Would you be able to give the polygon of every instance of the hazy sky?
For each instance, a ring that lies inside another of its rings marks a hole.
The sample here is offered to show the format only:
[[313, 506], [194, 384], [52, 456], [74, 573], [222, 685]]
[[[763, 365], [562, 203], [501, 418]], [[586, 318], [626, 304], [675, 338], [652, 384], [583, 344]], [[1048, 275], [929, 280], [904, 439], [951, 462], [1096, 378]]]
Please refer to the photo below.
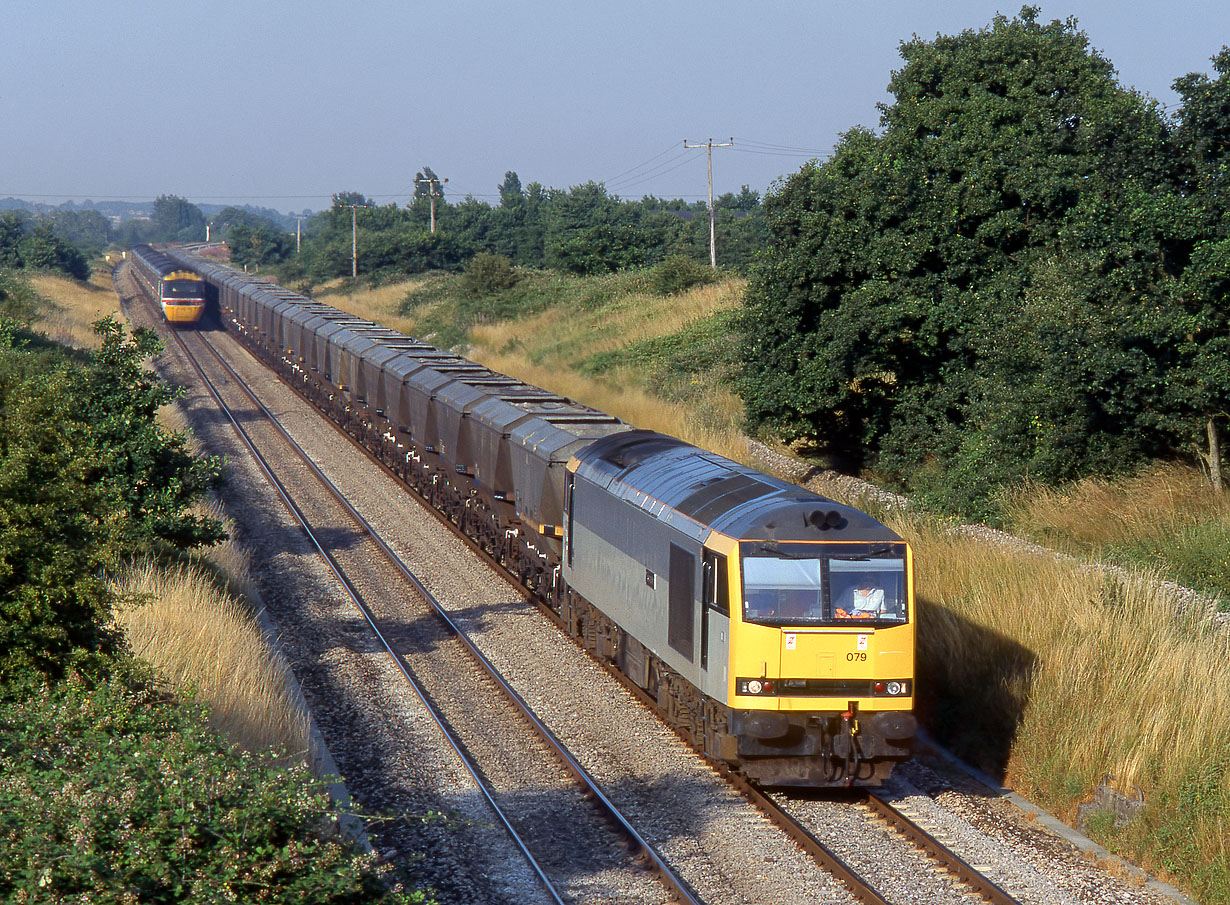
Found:
[[[744, 183], [761, 192], [814, 156], [825, 157], [843, 131], [860, 124], [874, 127], [901, 40], [986, 26], [997, 12], [1015, 15], [1022, 4], [972, 0], [763, 0], [757, 3], [449, 0], [432, 4], [385, 0], [171, 0], [4, 0], [5, 24], [0, 39], [0, 195], [50, 202], [74, 198], [146, 200], [167, 192], [203, 203], [248, 203], [288, 211], [324, 208], [335, 191], [359, 191], [383, 203], [408, 200], [415, 172], [426, 164], [444, 178], [450, 200], [469, 194], [494, 203], [505, 171], [558, 189], [595, 179], [622, 196], [705, 197], [705, 151], [684, 149], [682, 144], [734, 138], [734, 147], [713, 151], [715, 192], [736, 191]], [[1210, 72], [1209, 58], [1230, 40], [1230, 3], [1199, 0], [1068, 0], [1041, 3], [1043, 19], [1076, 17], [1094, 46], [1115, 64], [1122, 82], [1173, 106], [1172, 79], [1191, 71]]]

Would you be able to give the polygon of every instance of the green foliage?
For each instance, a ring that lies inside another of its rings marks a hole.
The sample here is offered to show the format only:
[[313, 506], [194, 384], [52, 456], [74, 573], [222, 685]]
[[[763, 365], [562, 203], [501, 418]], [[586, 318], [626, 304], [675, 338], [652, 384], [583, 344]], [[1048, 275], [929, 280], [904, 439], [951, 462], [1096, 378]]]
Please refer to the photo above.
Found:
[[111, 240], [111, 228], [109, 220], [96, 210], [63, 210], [55, 213], [51, 220], [51, 226], [56, 235], [80, 249], [89, 256], [96, 256], [102, 253]]
[[16, 213], [10, 212], [0, 216], [0, 268], [6, 268], [57, 271], [81, 280], [88, 279], [90, 272], [89, 262], [82, 251], [56, 233], [51, 224], [45, 223], [29, 228]]
[[1183, 776], [1177, 795], [1171, 794], [1158, 801], [1156, 808], [1147, 809], [1145, 817], [1153, 833], [1143, 841], [1168, 870], [1185, 881], [1201, 902], [1230, 902], [1230, 864], [1223, 858], [1210, 860], [1201, 849], [1198, 841], [1200, 832], [1210, 827], [1224, 827], [1230, 824], [1230, 798], [1225, 793], [1230, 777], [1230, 760], [1223, 754], [1191, 769]]
[[0, 700], [0, 900], [32, 902], [89, 901], [93, 903], [231, 901], [348, 903], [420, 901], [398, 888], [389, 888], [382, 870], [345, 840], [321, 834], [336, 814], [323, 790], [302, 768], [281, 768], [264, 759], [227, 750], [198, 713], [153, 690], [152, 682], [115, 677], [94, 687], [78, 679], [16, 699]]
[[157, 231], [158, 241], [204, 241], [206, 219], [200, 209], [183, 198], [173, 195], [160, 195], [154, 200], [152, 218]]
[[[1111, 64], [1091, 49], [1073, 20], [1042, 23], [1028, 6], [1016, 20], [998, 16], [987, 29], [903, 43], [904, 66], [893, 75], [879, 135], [860, 128], [847, 132], [829, 162], [805, 166], [765, 201], [771, 241], [750, 286], [743, 329], [746, 376], [741, 388], [753, 427], [815, 448], [853, 469], [868, 467], [966, 514], [989, 516], [996, 486], [1029, 478], [1049, 482], [1126, 468], [1146, 458], [1184, 448], [1211, 413], [1230, 410], [1221, 247], [1196, 245], [1201, 219], [1174, 186], [1174, 148], [1158, 105], [1117, 84]], [[1190, 260], [1201, 268], [1176, 280]]]
[[675, 254], [665, 258], [652, 268], [650, 279], [653, 290], [662, 296], [676, 294], [701, 285], [706, 285], [716, 281], [718, 274], [713, 269], [691, 257]]
[[519, 276], [512, 266], [512, 262], [505, 256], [480, 251], [470, 259], [463, 270], [460, 280], [462, 291], [477, 296], [491, 295], [512, 288], [518, 282]]
[[491, 323], [531, 316], [553, 305], [565, 302], [586, 310], [596, 310], [611, 299], [643, 287], [643, 278], [637, 272], [608, 274], [584, 278], [555, 272], [530, 270], [519, 272], [517, 282], [510, 288], [491, 294], [474, 294], [465, 287], [464, 276], [440, 274], [424, 282], [410, 292], [400, 306], [400, 313], [415, 320], [415, 334], [443, 348], [451, 348], [465, 343], [470, 328], [478, 323]]
[[579, 364], [578, 371], [586, 375], [610, 374], [619, 369], [634, 373], [638, 383], [653, 388], [654, 394], [666, 400], [687, 405], [700, 404], [703, 395], [715, 386], [730, 387], [740, 367], [737, 348], [738, 310], [730, 308], [693, 323], [680, 332], [638, 341], [620, 349], [593, 354]]
[[255, 268], [284, 260], [293, 250], [293, 238], [272, 226], [262, 225], [251, 226], [246, 222], [236, 222], [226, 231], [226, 240], [231, 252], [231, 263], [239, 267], [250, 267]]
[[[357, 233], [359, 274], [379, 282], [434, 270], [460, 271], [476, 253], [501, 255], [517, 266], [537, 268], [547, 266], [568, 274], [592, 275], [654, 265], [668, 255], [690, 255], [700, 261], [708, 258], [708, 219], [695, 216], [705, 207], [648, 197], [636, 202], [610, 195], [602, 184], [591, 182], [565, 190], [547, 189], [535, 181], [523, 186], [517, 173], [508, 171], [498, 189], [502, 202], [496, 207], [468, 196], [454, 204], [443, 197], [444, 182], [426, 166], [417, 176], [415, 196], [404, 209], [394, 204], [377, 206], [359, 192], [338, 193], [330, 210], [311, 219], [302, 255], [281, 265], [285, 279], [319, 283], [352, 272], [352, 222]], [[766, 233], [758, 194], [745, 186], [739, 194], [726, 193], [716, 201], [719, 251], [723, 265], [744, 270], [764, 243]], [[436, 231], [429, 231], [431, 192], [435, 192]]]
[[1132, 542], [1113, 545], [1106, 551], [1109, 557], [1116, 560], [1142, 564], [1156, 569], [1184, 586], [1221, 599], [1224, 608], [1230, 600], [1230, 526], [1218, 520], [1175, 526], [1163, 536], [1143, 537]]
[[0, 266], [0, 318], [11, 323], [28, 326], [32, 323], [44, 302], [26, 279], [9, 269]]
[[76, 660], [112, 649], [114, 639], [104, 630], [109, 602], [102, 573], [135, 553], [212, 544], [224, 535], [219, 524], [185, 511], [218, 478], [220, 462], [191, 457], [182, 436], [167, 434], [154, 423], [155, 411], [173, 397], [173, 392], [141, 367], [142, 360], [158, 348], [155, 336], [140, 331], [130, 338], [109, 318], [96, 325], [104, 343], [83, 367], [52, 353], [0, 348], [0, 518], [0, 647], [7, 652], [0, 664], [0, 684], [35, 674], [57, 676]]

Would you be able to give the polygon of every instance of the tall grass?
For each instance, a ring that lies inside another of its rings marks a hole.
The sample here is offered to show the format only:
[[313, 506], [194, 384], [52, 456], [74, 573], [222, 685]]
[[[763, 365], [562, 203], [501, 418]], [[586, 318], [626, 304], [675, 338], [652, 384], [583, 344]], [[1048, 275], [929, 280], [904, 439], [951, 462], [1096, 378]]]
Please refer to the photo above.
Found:
[[301, 756], [308, 748], [308, 718], [285, 662], [271, 650], [258, 622], [244, 603], [218, 586], [214, 574], [200, 566], [186, 565], [172, 568], [147, 563], [134, 565], [112, 585], [123, 601], [116, 611], [116, 619], [135, 655], [151, 663], [170, 684], [182, 690], [194, 690], [209, 708], [211, 722], [229, 738], [251, 751], [275, 748]]
[[1141, 789], [1148, 804], [1142, 817], [1117, 830], [1107, 824], [1099, 832], [1104, 843], [1212, 901], [1230, 902], [1230, 868], [1226, 849], [1230, 834], [1230, 696], [1224, 683], [1230, 647], [1225, 630], [1180, 605], [1178, 596], [1148, 571], [1110, 572], [1043, 554], [1030, 554], [955, 534], [946, 526], [897, 515], [889, 521], [915, 545], [919, 602], [919, 675], [925, 715], [940, 736], [970, 761], [1003, 773], [1009, 784], [1073, 822], [1077, 804], [1108, 775], [1121, 790]]
[[1004, 509], [1013, 532], [1075, 555], [1146, 565], [1155, 568], [1176, 581], [1228, 601], [1230, 597], [1230, 493], [1215, 494], [1202, 470], [1179, 464], [1158, 464], [1136, 475], [1111, 481], [1093, 477], [1059, 489], [1036, 486], [1021, 487], [1005, 495]]
[[120, 321], [124, 321], [111, 279], [109, 266], [95, 266], [90, 282], [84, 283], [65, 277], [48, 274], [37, 274], [30, 280], [36, 292], [51, 304], [43, 310], [35, 328], [54, 342], [80, 349], [98, 349], [101, 343], [91, 327], [92, 323], [109, 315]]
[[408, 291], [423, 284], [428, 279], [424, 277], [376, 287], [355, 284], [349, 280], [333, 280], [316, 288], [312, 295], [315, 299], [397, 331], [414, 336], [415, 321], [401, 313], [401, 307]]

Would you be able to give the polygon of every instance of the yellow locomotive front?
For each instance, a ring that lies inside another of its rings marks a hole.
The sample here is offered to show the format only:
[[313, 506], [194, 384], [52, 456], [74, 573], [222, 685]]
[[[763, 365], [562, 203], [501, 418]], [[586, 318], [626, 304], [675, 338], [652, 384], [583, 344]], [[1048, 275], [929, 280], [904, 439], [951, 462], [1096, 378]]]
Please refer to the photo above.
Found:
[[201, 319], [205, 306], [204, 283], [201, 277], [189, 270], [179, 269], [163, 275], [159, 285], [159, 302], [167, 322], [180, 325], [198, 323]]
[[730, 640], [729, 731], [737, 742], [737, 762], [749, 776], [765, 784], [819, 786], [879, 783], [908, 752], [914, 729], [914, 637], [911, 553], [902, 540], [779, 541], [747, 538], [728, 544], [729, 559], [738, 566], [727, 570], [731, 608]]

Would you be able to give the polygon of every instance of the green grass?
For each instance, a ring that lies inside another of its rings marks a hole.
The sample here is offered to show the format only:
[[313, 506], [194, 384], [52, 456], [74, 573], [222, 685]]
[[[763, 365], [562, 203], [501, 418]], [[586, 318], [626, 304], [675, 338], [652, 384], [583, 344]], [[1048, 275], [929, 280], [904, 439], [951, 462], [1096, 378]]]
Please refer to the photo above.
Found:
[[467, 343], [472, 327], [533, 317], [554, 306], [566, 305], [587, 311], [599, 310], [616, 298], [644, 289], [647, 279], [644, 273], [637, 271], [582, 277], [548, 271], [516, 269], [518, 280], [511, 288], [477, 294], [466, 290], [464, 281], [460, 276], [444, 274], [434, 275], [409, 291], [400, 307], [400, 314], [416, 321], [418, 333], [440, 347], [448, 348]]

